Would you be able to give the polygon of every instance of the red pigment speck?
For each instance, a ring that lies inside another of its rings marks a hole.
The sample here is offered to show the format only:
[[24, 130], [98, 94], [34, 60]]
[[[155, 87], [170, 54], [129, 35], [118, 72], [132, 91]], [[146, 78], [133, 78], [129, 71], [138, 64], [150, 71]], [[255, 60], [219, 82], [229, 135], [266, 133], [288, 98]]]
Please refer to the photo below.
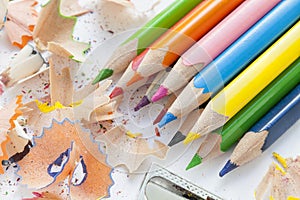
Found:
[[157, 127], [155, 127], [155, 132], [157, 137], [160, 137], [160, 133]]
[[49, 83], [45, 85], [44, 89], [45, 89], [49, 88], [50, 84], [51, 83]]
[[38, 197], [42, 198], [43, 196], [43, 195], [37, 192], [32, 192], [32, 194], [36, 196], [37, 197]]

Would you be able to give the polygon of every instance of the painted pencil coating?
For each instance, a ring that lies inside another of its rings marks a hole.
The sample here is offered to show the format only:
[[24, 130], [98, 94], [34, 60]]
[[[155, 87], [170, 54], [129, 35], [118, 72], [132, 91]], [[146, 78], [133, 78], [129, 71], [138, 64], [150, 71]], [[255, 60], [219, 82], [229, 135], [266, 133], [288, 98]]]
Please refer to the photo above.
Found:
[[298, 22], [285, 34], [265, 52], [257, 59], [245, 70], [227, 86], [217, 95], [212, 99], [211, 103], [212, 109], [218, 113], [231, 118], [254, 97], [265, 87], [283, 71], [294, 61], [300, 56], [300, 22]]
[[287, 68], [294, 61], [300, 56], [300, 20], [286, 33], [267, 50], [251, 64], [211, 100], [201, 116], [192, 129], [190, 134], [195, 135], [195, 134], [204, 135], [224, 125], [229, 120], [248, 103], [261, 91]]
[[254, 126], [250, 129], [254, 132], [260, 132], [266, 130], [270, 133], [269, 134], [265, 141], [265, 142], [262, 148], [263, 151], [269, 147], [290, 127], [297, 121], [300, 119], [300, 85], [295, 88], [284, 98], [266, 115]]
[[138, 40], [137, 55], [138, 55], [144, 51], [153, 41], [165, 32], [167, 31], [167, 29], [171, 27], [178, 21], [182, 18], [196, 6], [204, 0], [192, 0], [194, 1], [186, 0], [179, 0], [175, 1], [166, 8], [147, 23], [140, 29], [126, 40], [122, 45], [123, 45], [136, 38], [140, 39]]
[[[299, 76], [300, 78], [300, 58], [299, 58], [282, 73], [270, 84], [261, 92], [249, 103], [230, 120], [224, 125], [221, 133], [222, 137], [222, 141], [220, 147], [222, 151], [226, 151], [230, 149], [243, 135], [245, 133], [261, 118], [274, 106], [298, 84], [300, 83]], [[257, 129], [251, 129], [256, 132], [259, 128], [258, 126]]]
[[160, 91], [157, 92], [154, 99], [156, 101], [172, 92], [177, 90], [186, 85], [194, 75], [207, 65], [221, 53], [261, 18], [276, 5], [281, 1], [279, 0], [264, 1], [258, 0], [252, 0], [250, 1], [246, 1], [237, 8], [202, 38], [188, 50], [184, 53], [175, 65], [173, 69], [161, 86]]
[[131, 36], [123, 43], [120, 45], [111, 57], [106, 65], [103, 70], [101, 70], [99, 74], [93, 82], [94, 84], [111, 76], [114, 72], [117, 73], [125, 70], [125, 69], [133, 58], [138, 55], [143, 51], [154, 41], [161, 35], [165, 32], [172, 26], [189, 12], [198, 4], [203, 0], [192, 0], [194, 1], [186, 0], [177, 0], [171, 4], [157, 15]]
[[264, 50], [298, 20], [300, 16], [300, 12], [298, 8], [300, 7], [300, 1], [293, 0], [291, 1], [282, 1], [235, 42], [229, 47], [212, 62], [195, 76], [184, 89], [170, 108], [168, 113], [163, 119], [162, 126], [169, 122], [187, 114], [191, 111], [214, 95], [220, 90], [237, 74], [244, 68]]
[[244, 1], [242, 0], [221, 0], [217, 1], [211, 0], [207, 0], [200, 4], [196, 7], [169, 30], [165, 33], [159, 38], [142, 53], [139, 56], [143, 58], [141, 63], [137, 70], [137, 72], [127, 84], [127, 85], [131, 85], [133, 83], [151, 75], [169, 66], [175, 62], [181, 54], [203, 36], [219, 22], [240, 4]]

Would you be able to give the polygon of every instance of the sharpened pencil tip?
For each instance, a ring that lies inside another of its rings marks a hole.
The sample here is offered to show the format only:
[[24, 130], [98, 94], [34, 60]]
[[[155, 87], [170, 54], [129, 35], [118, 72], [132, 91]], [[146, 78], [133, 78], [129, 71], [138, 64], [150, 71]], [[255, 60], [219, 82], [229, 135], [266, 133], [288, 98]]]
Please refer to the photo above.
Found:
[[159, 100], [168, 95], [168, 89], [164, 88], [166, 87], [160, 86], [158, 90], [156, 92], [152, 97], [151, 99], [153, 103], [154, 102], [155, 102]]
[[134, 109], [134, 111], [138, 111], [139, 110], [143, 107], [151, 103], [148, 98], [147, 96], [144, 96]]
[[183, 142], [184, 144], [188, 144], [193, 141], [201, 137], [201, 134], [197, 133], [190, 132], [189, 134], [188, 132], [188, 134]]
[[166, 114], [167, 110], [168, 109], [163, 108], [156, 118], [153, 122], [153, 126], [154, 125], [160, 122], [164, 115]]
[[161, 128], [170, 122], [175, 120], [178, 118], [171, 113], [167, 112], [159, 123], [158, 126]]
[[111, 69], [102, 69], [97, 76], [93, 81], [92, 83], [93, 85], [103, 80], [108, 78], [113, 75], [113, 72], [115, 72]]
[[110, 98], [111, 99], [120, 95], [123, 94], [123, 89], [119, 87], [115, 87], [109, 96]]
[[179, 131], [177, 131], [173, 138], [171, 140], [168, 145], [170, 147], [175, 145], [182, 141], [187, 137], [184, 135]]
[[140, 74], [136, 72], [132, 77], [126, 84], [126, 86], [129, 86], [136, 82], [140, 81], [140, 80], [144, 79], [144, 77], [140, 75]]
[[196, 166], [201, 164], [202, 163], [202, 159], [204, 158], [201, 157], [196, 153], [186, 168], [186, 170], [188, 170]]
[[239, 166], [231, 162], [231, 159], [230, 161], [229, 159], [223, 168], [219, 173], [219, 176], [222, 177], [231, 171], [238, 167]]

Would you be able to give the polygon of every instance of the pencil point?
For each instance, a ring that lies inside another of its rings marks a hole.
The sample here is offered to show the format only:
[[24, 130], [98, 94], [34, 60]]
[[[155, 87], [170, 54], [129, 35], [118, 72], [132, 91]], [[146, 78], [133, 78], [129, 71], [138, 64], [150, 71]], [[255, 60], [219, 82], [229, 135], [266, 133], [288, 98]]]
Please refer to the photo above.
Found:
[[140, 80], [144, 79], [144, 77], [140, 75], [140, 74], [136, 72], [133, 76], [126, 84], [126, 86], [129, 86], [136, 82], [140, 81]]
[[164, 88], [166, 87], [160, 86], [159, 88], [153, 96], [152, 96], [151, 100], [154, 102], [155, 102], [161, 99], [166, 96], [167, 96], [168, 92], [168, 89]]
[[186, 168], [186, 170], [188, 170], [196, 166], [201, 164], [202, 162], [202, 157], [201, 157], [196, 153]]
[[168, 109], [163, 108], [160, 112], [156, 118], [153, 122], [153, 126], [154, 125], [160, 122], [164, 115], [166, 114], [167, 110]]
[[176, 144], [177, 144], [182, 141], [186, 138], [180, 131], [177, 131], [173, 138], [171, 140], [168, 145], [170, 147], [175, 145]]
[[178, 118], [171, 113], [167, 112], [163, 117], [161, 121], [159, 122], [158, 126], [161, 128], [170, 122], [175, 120]]
[[151, 103], [148, 98], [147, 96], [144, 96], [134, 109], [134, 111], [138, 111], [139, 110], [143, 107]]
[[184, 144], [188, 144], [193, 141], [201, 137], [201, 134], [197, 133], [190, 132], [189, 134], [188, 132], [188, 134], [183, 142]]
[[230, 161], [229, 159], [223, 168], [219, 173], [219, 176], [222, 177], [231, 171], [238, 167], [239, 166], [231, 162], [231, 159]]
[[101, 69], [101, 70], [97, 76], [93, 81], [92, 83], [93, 85], [105, 79], [110, 77], [111, 76], [112, 76], [114, 71], [111, 69], [107, 69], [108, 68], [104, 69]]
[[115, 87], [109, 96], [110, 98], [111, 99], [120, 95], [123, 94], [123, 89], [119, 87]]

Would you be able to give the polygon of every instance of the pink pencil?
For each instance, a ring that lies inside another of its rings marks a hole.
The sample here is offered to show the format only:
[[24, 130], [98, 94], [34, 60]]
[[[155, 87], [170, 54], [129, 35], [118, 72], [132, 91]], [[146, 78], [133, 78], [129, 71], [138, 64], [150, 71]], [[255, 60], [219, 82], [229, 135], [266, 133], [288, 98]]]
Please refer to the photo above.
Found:
[[189, 50], [185, 52], [177, 62], [154, 96], [150, 99], [154, 102], [174, 92], [188, 84], [192, 77], [207, 65], [220, 54], [253, 25], [281, 1], [282, 0], [270, 0], [266, 1], [256, 0], [247, 0], [237, 8], [223, 20], [200, 40], [192, 46]]

